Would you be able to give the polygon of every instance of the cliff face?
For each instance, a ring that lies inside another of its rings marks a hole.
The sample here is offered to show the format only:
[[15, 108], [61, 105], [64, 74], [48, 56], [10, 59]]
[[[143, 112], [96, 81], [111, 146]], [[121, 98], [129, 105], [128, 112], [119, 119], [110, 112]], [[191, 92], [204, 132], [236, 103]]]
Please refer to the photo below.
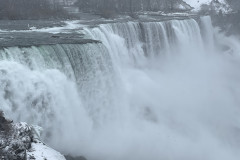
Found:
[[25, 123], [14, 123], [11, 121], [6, 119], [1, 111], [0, 112], [0, 159], [7, 160], [61, 160], [65, 160], [65, 159], [61, 154], [50, 148], [43, 143], [39, 140], [38, 131], [37, 127], [34, 127], [29, 125]]

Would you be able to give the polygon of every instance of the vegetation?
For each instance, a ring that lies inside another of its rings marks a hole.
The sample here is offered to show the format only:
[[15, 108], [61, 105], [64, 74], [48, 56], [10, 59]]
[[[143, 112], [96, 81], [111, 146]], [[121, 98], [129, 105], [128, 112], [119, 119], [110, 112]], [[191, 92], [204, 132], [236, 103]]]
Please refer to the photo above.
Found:
[[226, 0], [231, 7], [232, 9], [236, 10], [240, 10], [240, 0]]
[[64, 11], [62, 7], [61, 7], [56, 3], [51, 2], [48, 0], [0, 0], [0, 19], [8, 19], [12, 20], [23, 19], [47, 19], [52, 17], [57, 18], [65, 18], [68, 16], [66, 12]]
[[220, 27], [221, 31], [223, 31], [228, 35], [236, 35], [234, 36], [238, 35], [239, 37], [240, 33], [240, 11], [236, 12], [234, 12], [229, 14], [223, 15], [225, 14], [221, 15], [222, 14], [216, 15], [212, 15], [213, 24]]
[[[187, 6], [186, 2], [185, 4], [182, 0], [77, 0], [76, 5], [79, 6], [80, 10], [87, 12], [91, 12], [103, 14], [125, 13], [132, 13], [140, 11], [172, 11], [179, 10], [178, 5], [178, 4], [183, 3]], [[189, 8], [190, 9], [191, 9], [190, 5]]]

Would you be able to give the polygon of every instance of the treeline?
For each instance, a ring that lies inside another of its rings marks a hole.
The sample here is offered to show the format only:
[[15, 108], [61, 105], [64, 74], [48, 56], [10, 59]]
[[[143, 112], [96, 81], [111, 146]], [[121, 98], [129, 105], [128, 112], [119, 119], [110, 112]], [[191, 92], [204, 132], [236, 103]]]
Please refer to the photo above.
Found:
[[240, 11], [240, 0], [228, 0], [224, 1], [227, 3], [222, 3], [218, 0], [213, 0], [208, 4], [202, 4], [200, 9], [198, 13], [200, 14], [207, 15], [205, 14], [214, 15], [219, 15], [221, 16], [223, 14], [235, 13], [236, 11]]
[[178, 7], [179, 4], [183, 4], [183, 5], [187, 6], [188, 10], [192, 8], [181, 0], [77, 0], [76, 5], [79, 6], [80, 10], [87, 12], [95, 12], [99, 13], [110, 12], [120, 13], [127, 12], [149, 11], [168, 11], [179, 10], [182, 9]]
[[68, 16], [66, 12], [58, 4], [53, 1], [45, 0], [0, 0], [0, 19], [9, 19], [13, 20], [22, 19], [48, 19], [53, 17], [54, 18], [65, 18]]
[[231, 7], [232, 9], [236, 10], [240, 10], [240, 0], [226, 0]]

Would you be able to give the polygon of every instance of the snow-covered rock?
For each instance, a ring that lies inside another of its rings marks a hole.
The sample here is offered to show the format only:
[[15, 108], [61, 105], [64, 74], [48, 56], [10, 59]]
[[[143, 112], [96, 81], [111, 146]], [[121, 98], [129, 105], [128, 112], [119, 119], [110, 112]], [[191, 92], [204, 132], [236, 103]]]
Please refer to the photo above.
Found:
[[15, 123], [15, 125], [12, 121], [5, 119], [5, 118], [2, 112], [0, 110], [0, 159], [9, 160], [65, 160], [64, 156], [62, 155], [58, 152], [49, 147], [42, 142], [41, 141], [39, 137], [40, 137], [41, 128], [40, 127], [28, 125], [27, 123]]
[[58, 152], [49, 147], [39, 140], [35, 140], [32, 144], [30, 149], [27, 150], [26, 154], [27, 160], [65, 160], [64, 156], [62, 155]]
[[228, 13], [232, 11], [231, 7], [224, 1], [216, 0], [212, 0], [210, 3], [210, 5], [211, 9], [217, 13], [221, 12], [224, 13]]
[[229, 5], [226, 1], [227, 0], [183, 0], [186, 2], [193, 7], [194, 7], [194, 11], [199, 11], [203, 8], [201, 7], [205, 5], [209, 6], [209, 10], [213, 10], [217, 12], [217, 14], [220, 10], [224, 13], [227, 13], [233, 10], [231, 8]]
[[[211, 4], [209, 3], [213, 0], [183, 0], [191, 6], [194, 7], [195, 10], [199, 10], [201, 5], [204, 4]], [[220, 3], [222, 3], [226, 4], [225, 0], [219, 0]]]
[[193, 9], [193, 7], [184, 1], [176, 1], [178, 2], [174, 3], [173, 9], [175, 10], [184, 11], [189, 11]]

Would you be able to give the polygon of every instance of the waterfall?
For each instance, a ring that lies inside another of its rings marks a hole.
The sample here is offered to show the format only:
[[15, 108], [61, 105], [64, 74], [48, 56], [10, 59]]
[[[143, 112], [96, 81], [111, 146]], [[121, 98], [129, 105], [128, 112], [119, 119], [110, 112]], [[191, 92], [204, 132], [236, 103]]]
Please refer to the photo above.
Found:
[[[188, 51], [190, 46], [198, 50], [203, 48], [203, 37], [202, 37], [199, 24], [193, 19], [178, 21], [180, 20], [174, 20], [162, 22], [134, 22], [107, 24], [102, 24], [97, 28], [91, 29], [85, 28], [86, 33], [89, 37], [97, 40], [101, 40], [108, 50], [112, 56], [113, 60], [117, 61], [120, 59], [123, 64], [129, 63], [134, 64], [140, 64], [146, 61], [146, 59], [155, 59], [157, 55], [161, 55], [161, 57], [169, 57], [174, 52], [183, 52]], [[203, 26], [209, 25], [210, 21], [206, 18], [202, 21], [208, 20]], [[207, 34], [213, 35], [213, 31], [208, 30]]]
[[211, 160], [239, 159], [240, 137], [239, 99], [240, 89], [239, 59], [240, 46], [238, 41], [232, 37], [227, 37], [217, 32], [212, 25], [210, 17], [204, 17], [197, 19], [173, 20], [158, 22], [121, 22], [104, 24], [91, 28], [85, 27], [83, 32], [87, 38], [98, 40], [102, 43], [52, 45], [36, 46], [24, 48], [14, 47], [0, 49], [0, 106], [5, 112], [7, 116], [12, 118], [16, 121], [23, 121], [42, 126], [44, 130], [43, 137], [47, 143], [65, 153], [70, 153], [74, 155], [84, 155], [89, 159], [118, 160], [126, 159], [151, 160], [163, 159], [186, 160], [198, 159]]

